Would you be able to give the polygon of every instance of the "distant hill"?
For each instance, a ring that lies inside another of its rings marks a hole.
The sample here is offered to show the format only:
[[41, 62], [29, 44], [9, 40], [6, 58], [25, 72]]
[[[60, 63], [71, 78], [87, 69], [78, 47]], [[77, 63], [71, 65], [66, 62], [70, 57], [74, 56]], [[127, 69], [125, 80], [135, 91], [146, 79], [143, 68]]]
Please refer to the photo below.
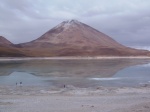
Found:
[[[71, 20], [69, 21], [65, 21], [61, 23], [47, 32], [37, 39], [30, 42], [14, 45], [12, 47], [22, 52], [24, 56], [42, 57], [67, 56], [150, 56], [150, 52], [146, 50], [139, 50], [127, 47], [122, 45], [114, 40], [110, 37], [103, 33], [87, 25], [76, 20]], [[4, 42], [7, 44], [11, 44], [5, 40]]]
[[0, 57], [18, 57], [22, 56], [21, 57], [26, 55], [22, 52], [21, 53], [21, 49], [20, 51], [19, 49], [15, 47], [15, 45], [5, 38], [1, 36], [0, 37]]
[[8, 40], [4, 37], [2, 36], [0, 36], [0, 47], [5, 47], [8, 46], [6, 47], [11, 46], [14, 45]]

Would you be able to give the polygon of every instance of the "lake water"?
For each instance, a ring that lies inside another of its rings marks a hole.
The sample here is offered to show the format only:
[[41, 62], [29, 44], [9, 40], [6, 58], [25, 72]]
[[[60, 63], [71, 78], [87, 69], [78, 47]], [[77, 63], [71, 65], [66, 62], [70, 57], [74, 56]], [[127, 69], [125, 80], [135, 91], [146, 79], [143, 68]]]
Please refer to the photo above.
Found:
[[21, 81], [23, 84], [23, 86], [40, 86], [59, 87], [63, 87], [64, 85], [68, 86], [71, 85], [77, 87], [88, 87], [109, 86], [117, 86], [124, 87], [139, 86], [143, 84], [150, 84], [150, 59], [113, 59], [93, 60], [87, 60], [83, 59], [85, 60], [36, 60], [5, 61], [0, 61], [0, 85], [10, 85], [15, 86], [17, 81], [18, 85]]

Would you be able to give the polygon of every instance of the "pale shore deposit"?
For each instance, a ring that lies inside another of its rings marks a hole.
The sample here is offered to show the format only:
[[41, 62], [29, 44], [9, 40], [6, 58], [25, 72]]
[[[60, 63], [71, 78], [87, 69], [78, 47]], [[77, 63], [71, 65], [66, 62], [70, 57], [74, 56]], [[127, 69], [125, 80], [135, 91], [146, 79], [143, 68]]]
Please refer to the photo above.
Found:
[[122, 88], [112, 87], [107, 87], [87, 88], [77, 88], [70, 86], [63, 88], [36, 87], [22, 86], [23, 87], [17, 86], [19, 87], [13, 86], [0, 86], [0, 112], [150, 112], [150, 88], [149, 86], [145, 87], [132, 88], [126, 87]]
[[91, 59], [150, 59], [150, 57], [144, 56], [120, 56], [122, 57], [116, 56], [109, 56], [95, 57], [78, 57], [80, 56], [75, 57], [71, 56], [73, 57], [69, 56], [71, 57], [2, 57], [1, 56], [0, 61], [11, 61], [26, 60], [75, 60], [86, 59], [84, 60]]

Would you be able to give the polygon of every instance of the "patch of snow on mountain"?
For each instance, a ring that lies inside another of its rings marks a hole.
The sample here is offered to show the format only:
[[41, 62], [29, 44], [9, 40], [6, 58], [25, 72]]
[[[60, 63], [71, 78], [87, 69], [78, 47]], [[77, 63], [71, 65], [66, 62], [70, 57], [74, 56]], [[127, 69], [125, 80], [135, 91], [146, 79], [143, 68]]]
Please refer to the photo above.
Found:
[[75, 20], [69, 20], [65, 21], [61, 23], [55, 27], [53, 28], [56, 29], [60, 27], [63, 27], [64, 29], [64, 31], [70, 28], [70, 26], [73, 27], [75, 27], [76, 24], [81, 24], [79, 21]]

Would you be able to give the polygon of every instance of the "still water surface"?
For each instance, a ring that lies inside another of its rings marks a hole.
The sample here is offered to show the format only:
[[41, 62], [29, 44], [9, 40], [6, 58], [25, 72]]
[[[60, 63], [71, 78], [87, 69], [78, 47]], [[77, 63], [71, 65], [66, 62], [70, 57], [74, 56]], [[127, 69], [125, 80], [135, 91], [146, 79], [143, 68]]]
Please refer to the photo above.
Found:
[[148, 59], [105, 59], [101, 60], [42, 60], [10, 61], [1, 61], [0, 64], [0, 85], [14, 85], [21, 82], [23, 83], [23, 86], [47, 86], [58, 87], [62, 87], [65, 85], [71, 85], [77, 87], [88, 87], [109, 86], [119, 86], [123, 87], [130, 86], [139, 86], [143, 84], [150, 84], [150, 60]]

